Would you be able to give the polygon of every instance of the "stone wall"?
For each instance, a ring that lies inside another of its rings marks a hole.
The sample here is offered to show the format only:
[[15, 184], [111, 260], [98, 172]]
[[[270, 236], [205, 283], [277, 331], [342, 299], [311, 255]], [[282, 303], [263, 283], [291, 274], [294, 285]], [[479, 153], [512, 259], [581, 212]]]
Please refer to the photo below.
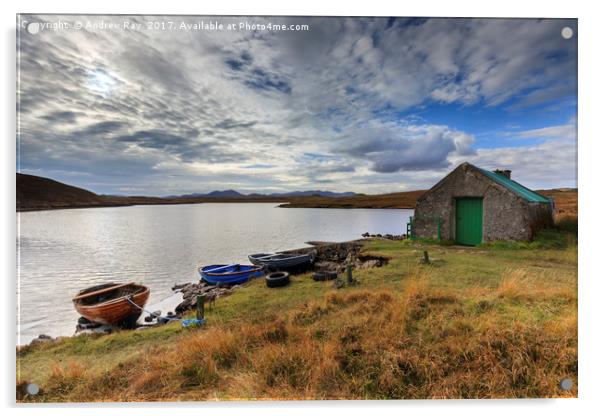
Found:
[[441, 238], [445, 240], [455, 240], [455, 199], [459, 197], [476, 197], [483, 198], [483, 241], [500, 240], [529, 240], [533, 238], [534, 232], [549, 224], [551, 220], [549, 205], [529, 203], [505, 187], [490, 179], [468, 163], [464, 163], [457, 168], [417, 200], [414, 218], [414, 232], [417, 237], [428, 238], [437, 238], [437, 218], [441, 218]]
[[528, 203], [528, 222], [530, 226], [530, 239], [532, 239], [537, 232], [545, 228], [550, 227], [554, 225], [554, 210], [553, 206], [549, 205], [542, 204], [536, 203]]

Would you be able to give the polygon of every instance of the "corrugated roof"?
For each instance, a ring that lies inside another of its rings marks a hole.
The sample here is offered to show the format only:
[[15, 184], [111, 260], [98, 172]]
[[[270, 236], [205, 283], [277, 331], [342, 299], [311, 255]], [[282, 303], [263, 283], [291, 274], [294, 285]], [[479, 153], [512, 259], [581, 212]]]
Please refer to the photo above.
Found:
[[485, 170], [480, 168], [477, 168], [479, 171], [501, 185], [509, 189], [524, 199], [530, 202], [547, 203], [551, 203], [550, 199], [529, 189], [522, 185], [508, 178], [503, 175], [490, 171]]

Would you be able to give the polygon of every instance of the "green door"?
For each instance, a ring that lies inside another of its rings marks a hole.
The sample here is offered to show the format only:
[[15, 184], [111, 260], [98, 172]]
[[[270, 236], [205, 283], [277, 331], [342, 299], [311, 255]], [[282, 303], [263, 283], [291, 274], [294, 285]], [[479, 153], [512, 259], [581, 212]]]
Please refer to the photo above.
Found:
[[483, 202], [482, 198], [456, 198], [456, 242], [460, 244], [473, 246], [482, 243], [483, 217]]

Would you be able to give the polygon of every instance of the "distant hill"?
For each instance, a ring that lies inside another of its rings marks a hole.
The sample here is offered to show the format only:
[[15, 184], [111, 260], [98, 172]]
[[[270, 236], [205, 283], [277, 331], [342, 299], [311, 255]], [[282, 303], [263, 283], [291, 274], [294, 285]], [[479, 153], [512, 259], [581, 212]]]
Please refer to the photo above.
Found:
[[577, 216], [578, 212], [578, 190], [575, 188], [557, 188], [559, 189], [539, 190], [537, 192], [545, 196], [554, 198], [557, 214]]
[[321, 197], [334, 198], [351, 197], [357, 195], [353, 192], [336, 192], [315, 190], [311, 191], [299, 191], [284, 193], [275, 193], [269, 194], [269, 196], [278, 197], [282, 196], [285, 197]]
[[172, 200], [153, 197], [99, 195], [90, 191], [63, 183], [47, 178], [33, 175], [16, 173], [16, 207], [17, 211], [39, 210], [52, 209], [120, 206], [151, 204], [164, 204], [173, 203]]
[[309, 196], [296, 198], [292, 198], [290, 202], [281, 205], [281, 207], [290, 208], [392, 208], [411, 209], [415, 208], [416, 200], [426, 191], [422, 190], [375, 195], [353, 194], [352, 196], [333, 198], [317, 196]]
[[32, 209], [41, 209], [67, 207], [86, 207], [106, 205], [105, 198], [84, 189], [64, 184], [51, 179], [32, 175], [16, 173], [16, 200], [17, 210]]
[[166, 198], [267, 198], [290, 197], [322, 197], [333, 198], [350, 197], [357, 195], [353, 192], [336, 192], [316, 190], [304, 191], [297, 191], [281, 193], [272, 193], [266, 194], [254, 193], [246, 195], [234, 190], [226, 190], [222, 191], [213, 191], [209, 193], [195, 193], [179, 195], [171, 195]]
[[198, 193], [187, 194], [175, 196], [170, 196], [173, 198], [244, 198], [244, 195], [234, 190], [226, 190], [222, 191], [213, 191], [209, 193], [204, 194]]

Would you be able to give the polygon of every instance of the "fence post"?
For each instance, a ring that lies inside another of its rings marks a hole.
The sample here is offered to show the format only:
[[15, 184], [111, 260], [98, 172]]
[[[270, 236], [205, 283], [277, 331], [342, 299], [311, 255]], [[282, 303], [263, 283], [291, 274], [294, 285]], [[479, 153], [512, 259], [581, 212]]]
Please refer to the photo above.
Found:
[[204, 319], [204, 312], [205, 296], [204, 294], [202, 295], [197, 295], [196, 310], [197, 308], [196, 317], [199, 321], [200, 320]]
[[352, 284], [353, 282], [352, 270], [352, 266], [351, 265], [347, 265], [346, 270], [347, 282], [348, 284]]

